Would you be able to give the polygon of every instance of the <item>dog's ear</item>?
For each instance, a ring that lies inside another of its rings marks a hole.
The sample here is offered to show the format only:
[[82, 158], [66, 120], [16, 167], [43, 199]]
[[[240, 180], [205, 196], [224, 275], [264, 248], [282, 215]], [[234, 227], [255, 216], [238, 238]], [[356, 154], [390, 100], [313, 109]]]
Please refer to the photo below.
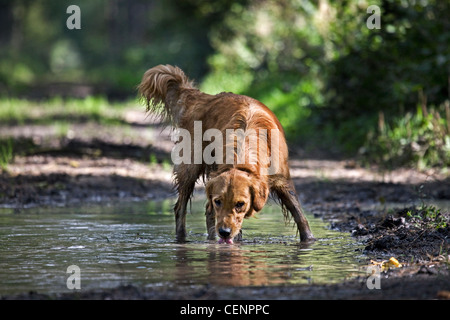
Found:
[[212, 195], [214, 191], [214, 187], [219, 181], [219, 176], [217, 176], [212, 178], [208, 181], [207, 182], [205, 186], [205, 189], [207, 200], [212, 209], [213, 208], [212, 201]]
[[257, 212], [261, 210], [264, 206], [267, 200], [269, 192], [269, 189], [267, 183], [259, 178], [254, 178], [256, 179], [252, 179], [252, 183], [250, 187], [250, 191], [252, 196], [252, 205], [253, 209]]

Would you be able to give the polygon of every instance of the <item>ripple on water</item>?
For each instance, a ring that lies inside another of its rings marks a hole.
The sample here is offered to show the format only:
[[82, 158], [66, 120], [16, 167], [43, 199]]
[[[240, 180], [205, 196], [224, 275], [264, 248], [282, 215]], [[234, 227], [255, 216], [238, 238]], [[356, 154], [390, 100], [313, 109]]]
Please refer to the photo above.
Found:
[[193, 201], [192, 212], [187, 218], [188, 242], [181, 244], [174, 242], [174, 220], [171, 210], [173, 203], [168, 200], [160, 202], [132, 203], [115, 206], [92, 206], [72, 208], [30, 208], [19, 214], [15, 214], [10, 210], [0, 209], [0, 278], [1, 286], [0, 295], [27, 292], [32, 290], [44, 293], [67, 292], [68, 265], [80, 266], [82, 289], [107, 288], [129, 283], [156, 286], [172, 284], [178, 285], [215, 284], [231, 286], [252, 285], [276, 285], [339, 282], [356, 274], [364, 257], [361, 253], [361, 245], [349, 236], [329, 229], [321, 220], [307, 216], [317, 241], [308, 245], [299, 242], [293, 225], [285, 225], [280, 209], [277, 205], [267, 205], [257, 218], [245, 220], [243, 229], [244, 241], [230, 245], [206, 240], [204, 213], [204, 201]]

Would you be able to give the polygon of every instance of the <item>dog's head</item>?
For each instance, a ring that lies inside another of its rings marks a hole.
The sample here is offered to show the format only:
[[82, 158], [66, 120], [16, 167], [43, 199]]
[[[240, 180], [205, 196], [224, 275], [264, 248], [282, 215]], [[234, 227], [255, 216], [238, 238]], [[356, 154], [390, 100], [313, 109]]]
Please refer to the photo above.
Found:
[[216, 220], [216, 232], [220, 237], [222, 242], [232, 243], [232, 239], [240, 232], [243, 220], [245, 218], [251, 217], [254, 213], [260, 211], [267, 201], [269, 190], [267, 183], [260, 176], [233, 168], [218, 175], [207, 182], [206, 187], [206, 192], [210, 208], [214, 209]]

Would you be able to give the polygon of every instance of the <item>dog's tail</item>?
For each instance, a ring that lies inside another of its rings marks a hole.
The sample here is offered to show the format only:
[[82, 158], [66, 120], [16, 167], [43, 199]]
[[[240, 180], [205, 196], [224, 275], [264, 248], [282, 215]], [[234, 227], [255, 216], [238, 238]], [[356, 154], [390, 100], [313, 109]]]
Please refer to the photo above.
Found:
[[174, 125], [176, 125], [176, 121], [182, 112], [177, 105], [179, 99], [182, 91], [196, 89], [193, 84], [193, 81], [190, 81], [181, 69], [175, 66], [167, 65], [158, 65], [146, 71], [139, 86], [138, 85], [139, 94], [146, 104], [147, 112], [152, 112], [158, 115], [162, 116], [163, 120], [167, 120]]

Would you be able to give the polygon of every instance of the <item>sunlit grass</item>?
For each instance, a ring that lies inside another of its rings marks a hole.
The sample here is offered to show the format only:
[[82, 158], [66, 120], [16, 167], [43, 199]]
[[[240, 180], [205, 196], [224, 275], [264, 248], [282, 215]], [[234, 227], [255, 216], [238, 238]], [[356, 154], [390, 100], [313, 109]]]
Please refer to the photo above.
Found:
[[8, 170], [8, 166], [12, 161], [14, 157], [13, 150], [13, 143], [11, 139], [5, 139], [7, 140], [0, 141], [0, 168], [3, 172]]
[[115, 102], [113, 103], [102, 97], [91, 97], [93, 96], [82, 99], [77, 99], [73, 98], [65, 99], [58, 97], [40, 101], [34, 101], [25, 99], [11, 98], [0, 98], [0, 123], [13, 124], [23, 124], [27, 123], [46, 124], [54, 124], [55, 121], [69, 122], [74, 121], [93, 121], [105, 124], [116, 124], [123, 120], [123, 111], [133, 103], [136, 104], [136, 101], [130, 101], [121, 103]]

